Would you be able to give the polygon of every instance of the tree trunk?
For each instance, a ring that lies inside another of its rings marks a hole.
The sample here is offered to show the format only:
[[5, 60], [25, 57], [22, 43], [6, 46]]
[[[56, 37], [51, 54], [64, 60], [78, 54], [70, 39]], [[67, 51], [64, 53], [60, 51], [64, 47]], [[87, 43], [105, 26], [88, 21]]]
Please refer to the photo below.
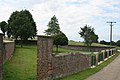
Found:
[[17, 37], [15, 38], [16, 40], [17, 42]]
[[23, 43], [22, 37], [21, 38], [21, 48], [24, 46], [22, 45]]

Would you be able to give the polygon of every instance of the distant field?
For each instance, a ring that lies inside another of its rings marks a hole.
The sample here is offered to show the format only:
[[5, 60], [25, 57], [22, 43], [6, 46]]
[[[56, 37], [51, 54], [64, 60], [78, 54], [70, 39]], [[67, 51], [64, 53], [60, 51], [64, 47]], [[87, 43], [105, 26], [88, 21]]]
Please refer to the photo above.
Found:
[[[67, 43], [70, 45], [86, 45], [82, 42], [70, 41]], [[106, 45], [97, 43], [93, 43], [92, 46], [108, 46]]]
[[59, 53], [72, 52], [81, 52], [78, 50], [74, 50], [61, 48], [58, 48], [58, 52], [56, 52], [56, 48], [53, 48], [53, 53]]

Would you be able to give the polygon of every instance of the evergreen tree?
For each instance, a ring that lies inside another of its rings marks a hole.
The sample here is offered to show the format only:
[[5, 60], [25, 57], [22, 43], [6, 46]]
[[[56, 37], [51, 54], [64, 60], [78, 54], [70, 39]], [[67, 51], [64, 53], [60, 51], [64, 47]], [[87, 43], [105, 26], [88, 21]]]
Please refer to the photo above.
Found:
[[54, 15], [49, 22], [47, 26], [49, 27], [47, 28], [49, 29], [45, 30], [45, 32], [47, 35], [53, 35], [51, 36], [58, 34], [60, 32], [60, 28], [59, 25], [58, 20], [55, 15]]

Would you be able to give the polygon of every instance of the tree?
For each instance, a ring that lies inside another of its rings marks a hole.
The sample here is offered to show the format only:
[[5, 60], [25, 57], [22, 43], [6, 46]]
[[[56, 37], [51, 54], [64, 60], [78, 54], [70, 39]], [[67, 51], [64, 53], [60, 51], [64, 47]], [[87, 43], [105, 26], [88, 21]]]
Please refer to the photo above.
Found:
[[7, 23], [5, 21], [1, 21], [3, 22], [0, 22], [0, 27], [2, 32], [5, 34], [7, 27]]
[[116, 46], [116, 42], [112, 41], [111, 40], [111, 45], [114, 46]]
[[98, 37], [99, 39], [98, 34], [97, 36], [96, 34], [92, 36], [93, 42], [94, 43], [98, 43]]
[[103, 44], [108, 45], [111, 43], [103, 40], [99, 42], [101, 43], [99, 44]]
[[23, 40], [27, 40], [27, 39], [35, 36], [37, 31], [35, 22], [34, 21], [31, 14], [28, 10], [24, 10], [20, 11], [16, 11], [12, 13], [8, 21], [8, 30], [9, 30], [8, 34], [13, 36], [13, 37], [17, 39], [19, 37], [21, 40], [21, 48], [22, 46], [22, 42]]
[[68, 39], [64, 33], [62, 32], [59, 33], [53, 36], [54, 40], [54, 45], [56, 45], [56, 50], [58, 53], [58, 45], [68, 45]]
[[87, 46], [92, 46], [90, 45], [94, 42], [98, 42], [98, 34], [97, 36], [94, 32], [94, 28], [90, 28], [92, 27], [88, 25], [86, 25], [82, 28], [79, 29], [81, 29], [79, 33], [82, 38], [83, 38], [85, 43]]
[[7, 29], [7, 35], [9, 39], [12, 35], [12, 31], [9, 25], [8, 24], [6, 31]]
[[54, 15], [49, 22], [47, 26], [49, 27], [47, 28], [49, 29], [45, 30], [45, 32], [47, 35], [53, 35], [51, 36], [58, 34], [60, 32], [60, 28], [59, 25], [58, 20], [55, 15]]
[[119, 39], [116, 43], [116, 45], [120, 47], [120, 41]]

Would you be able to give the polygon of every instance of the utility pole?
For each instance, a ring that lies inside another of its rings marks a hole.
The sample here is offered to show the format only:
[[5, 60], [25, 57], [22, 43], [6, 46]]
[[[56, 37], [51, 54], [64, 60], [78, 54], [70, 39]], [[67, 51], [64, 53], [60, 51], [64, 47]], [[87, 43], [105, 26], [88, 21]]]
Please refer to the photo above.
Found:
[[115, 22], [108, 22], [106, 23], [110, 23], [110, 45], [112, 45], [112, 29], [113, 23], [117, 23]]

